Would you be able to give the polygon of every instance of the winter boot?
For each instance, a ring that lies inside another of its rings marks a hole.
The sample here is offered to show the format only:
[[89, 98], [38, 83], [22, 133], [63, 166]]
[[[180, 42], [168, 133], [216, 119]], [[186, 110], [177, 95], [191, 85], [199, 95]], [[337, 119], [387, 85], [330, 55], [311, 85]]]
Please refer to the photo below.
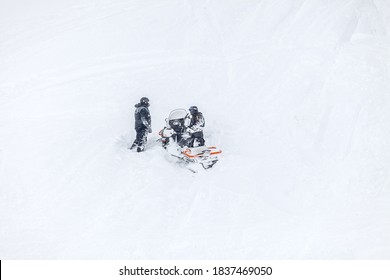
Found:
[[145, 148], [144, 146], [138, 146], [137, 148], [137, 152], [143, 152]]
[[131, 150], [135, 148], [138, 144], [138, 140], [136, 139], [135, 139], [132, 145], [129, 149]]
[[129, 148], [130, 150], [134, 149], [137, 145], [136, 143], [133, 143], [131, 147]]

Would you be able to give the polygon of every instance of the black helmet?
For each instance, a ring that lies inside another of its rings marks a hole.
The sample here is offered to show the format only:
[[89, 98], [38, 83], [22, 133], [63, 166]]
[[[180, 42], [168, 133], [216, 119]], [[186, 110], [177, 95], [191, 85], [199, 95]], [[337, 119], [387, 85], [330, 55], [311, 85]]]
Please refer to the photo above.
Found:
[[197, 106], [191, 106], [189, 109], [190, 113], [193, 115], [198, 113], [198, 110]]
[[149, 105], [149, 99], [147, 97], [143, 97], [140, 99], [140, 103], [144, 105]]

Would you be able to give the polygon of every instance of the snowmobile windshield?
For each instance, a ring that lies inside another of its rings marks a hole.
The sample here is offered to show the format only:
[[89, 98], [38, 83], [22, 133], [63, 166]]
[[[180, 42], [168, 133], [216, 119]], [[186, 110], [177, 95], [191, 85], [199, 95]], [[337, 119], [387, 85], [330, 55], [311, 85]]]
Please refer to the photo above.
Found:
[[177, 133], [183, 133], [185, 129], [184, 122], [187, 112], [185, 109], [176, 109], [171, 112], [168, 118], [168, 122], [169, 126], [170, 127]]
[[170, 114], [168, 118], [168, 120], [175, 120], [184, 119], [186, 117], [187, 113], [188, 112], [184, 109], [175, 109], [177, 110], [173, 110]]

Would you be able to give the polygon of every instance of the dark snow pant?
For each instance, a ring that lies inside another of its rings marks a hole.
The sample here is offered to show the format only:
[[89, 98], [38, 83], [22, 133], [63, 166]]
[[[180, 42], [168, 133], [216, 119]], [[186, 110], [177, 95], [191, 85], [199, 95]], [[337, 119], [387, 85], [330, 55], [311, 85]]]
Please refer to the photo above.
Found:
[[[203, 146], [205, 145], [205, 141], [203, 137], [203, 132], [194, 132], [188, 139], [187, 137], [183, 137], [183, 134], [179, 133], [174, 134], [171, 138], [175, 142], [181, 147], [194, 147]], [[167, 138], [166, 144], [170, 143], [169, 142], [169, 140]]]
[[131, 148], [131, 149], [136, 147], [134, 146], [137, 146], [137, 152], [141, 152], [144, 151], [146, 143], [147, 143], [147, 131], [149, 131], [145, 128], [141, 128], [143, 129], [136, 129], [136, 139], [135, 139], [133, 144]]
[[179, 143], [177, 144], [181, 147], [183, 147], [187, 145], [187, 141], [186, 140], [181, 133], [176, 133], [178, 134], [174, 134], [172, 137], [174, 141], [174, 142]]
[[203, 137], [203, 133], [201, 130], [200, 132], [196, 132], [191, 134], [191, 136], [188, 140], [188, 147], [194, 147], [203, 146], [205, 145], [205, 141]]

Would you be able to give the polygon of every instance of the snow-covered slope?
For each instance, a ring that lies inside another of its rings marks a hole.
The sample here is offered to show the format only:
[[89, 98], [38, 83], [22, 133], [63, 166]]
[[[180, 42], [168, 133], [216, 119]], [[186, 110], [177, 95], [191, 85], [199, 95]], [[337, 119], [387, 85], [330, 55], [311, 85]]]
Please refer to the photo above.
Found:
[[[385, 0], [306, 1], [302, 0], [184, 0], [88, 0], [52, 1], [2, 0], [0, 4], [0, 258], [5, 259], [375, 259], [390, 258], [390, 97], [390, 3]], [[174, 108], [186, 108], [196, 104], [206, 117], [206, 142], [222, 148], [223, 154], [219, 163], [210, 171], [195, 174], [177, 167], [155, 141], [167, 115]], [[146, 153], [131, 153], [126, 147], [134, 139], [133, 106], [142, 96], [150, 97], [153, 128]]]

